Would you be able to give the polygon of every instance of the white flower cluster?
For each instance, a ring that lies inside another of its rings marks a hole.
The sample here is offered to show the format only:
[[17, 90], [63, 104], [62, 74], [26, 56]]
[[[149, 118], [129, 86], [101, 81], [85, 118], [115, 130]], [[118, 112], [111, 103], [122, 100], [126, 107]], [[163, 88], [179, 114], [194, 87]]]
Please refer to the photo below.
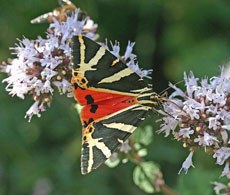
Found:
[[185, 93], [174, 85], [170, 84], [170, 87], [175, 90], [169, 98], [168, 102], [164, 103], [164, 111], [169, 115], [164, 116], [159, 133], [163, 133], [167, 136], [172, 134], [176, 140], [183, 142], [185, 147], [189, 147], [190, 151], [191, 151], [188, 157], [182, 165], [182, 170], [187, 171], [189, 167], [193, 166], [192, 161], [193, 152], [202, 147], [207, 151], [213, 153], [213, 158], [216, 158], [216, 162], [219, 166], [225, 164], [225, 168], [221, 175], [230, 178], [230, 168], [229, 164], [230, 160], [230, 90], [230, 77], [225, 77], [222, 69], [221, 75], [210, 79], [206, 78], [198, 82], [199, 79], [194, 77], [193, 72], [188, 75], [184, 74], [184, 78], [186, 89]]
[[230, 182], [226, 185], [222, 183], [218, 182], [212, 182], [212, 183], [214, 186], [214, 190], [216, 194], [217, 195], [229, 195], [230, 189]]
[[110, 41], [111, 49], [108, 43], [107, 44], [107, 40], [106, 43], [102, 45], [114, 55], [118, 58], [122, 60], [128, 67], [136, 73], [142, 78], [145, 77], [151, 79], [151, 76], [149, 76], [152, 72], [152, 70], [144, 70], [140, 68], [137, 61], [137, 58], [136, 54], [133, 53], [133, 48], [135, 44], [134, 42], [128, 42], [124, 55], [121, 55], [120, 52], [120, 44], [117, 40], [114, 44], [111, 42]]
[[34, 114], [40, 117], [40, 113], [45, 110], [44, 104], [49, 105], [54, 91], [57, 90], [62, 94], [66, 94], [68, 97], [72, 95], [71, 82], [70, 84], [71, 76], [71, 69], [70, 65], [71, 51], [70, 40], [74, 35], [83, 34], [94, 40], [96, 35], [95, 33], [97, 26], [88, 16], [83, 19], [79, 19], [80, 10], [75, 10], [66, 20], [61, 22], [54, 18], [47, 31], [47, 37], [44, 39], [39, 37], [35, 40], [30, 40], [25, 38], [13, 49], [17, 57], [7, 64], [5, 63], [2, 64], [2, 72], [8, 73], [9, 77], [2, 81], [7, 84], [6, 89], [10, 95], [19, 97], [24, 99], [25, 95], [31, 95], [35, 102], [27, 112], [25, 117], [29, 117], [29, 122]]

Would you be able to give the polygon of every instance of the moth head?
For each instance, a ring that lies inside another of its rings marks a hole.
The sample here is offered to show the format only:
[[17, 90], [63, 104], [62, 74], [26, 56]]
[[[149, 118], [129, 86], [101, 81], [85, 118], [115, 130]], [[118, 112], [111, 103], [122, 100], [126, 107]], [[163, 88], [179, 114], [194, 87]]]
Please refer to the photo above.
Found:
[[162, 102], [162, 97], [158, 94], [154, 92], [153, 92], [150, 97], [150, 99], [153, 103], [154, 101], [156, 106], [161, 104]]

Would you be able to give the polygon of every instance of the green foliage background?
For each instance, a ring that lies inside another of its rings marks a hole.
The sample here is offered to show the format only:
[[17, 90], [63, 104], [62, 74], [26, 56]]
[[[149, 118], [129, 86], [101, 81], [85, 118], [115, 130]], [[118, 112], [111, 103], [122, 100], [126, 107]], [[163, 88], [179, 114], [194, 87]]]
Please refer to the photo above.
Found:
[[[226, 0], [183, 1], [179, 0], [170, 1], [162, 0], [78, 0], [75, 4], [85, 10], [99, 26], [98, 31], [101, 40], [107, 38], [113, 40], [119, 40], [123, 49], [129, 40], [136, 42], [135, 51], [138, 56], [138, 61], [142, 68], [153, 69], [153, 87], [158, 93], [166, 88], [169, 81], [176, 82], [182, 80], [184, 71], [192, 71], [199, 77], [219, 75], [219, 65], [227, 63], [230, 59], [230, 2]], [[38, 190], [50, 189], [50, 194], [60, 195], [64, 194], [95, 195], [108, 194], [112, 195], [123, 194], [141, 195], [146, 194], [133, 184], [132, 173], [134, 166], [130, 163], [120, 165], [113, 169], [103, 166], [87, 176], [80, 175], [81, 128], [78, 115], [73, 106], [75, 101], [56, 94], [52, 106], [39, 118], [34, 117], [30, 124], [24, 118], [25, 113], [32, 103], [29, 98], [23, 101], [15, 97], [8, 96], [4, 89], [5, 84], [0, 84], [0, 195], [19, 195], [30, 194], [37, 195]], [[215, 161], [202, 152], [195, 155], [194, 162], [196, 168], [189, 171], [187, 175], [177, 175], [183, 161], [188, 154], [187, 150], [170, 138], [165, 138], [161, 135], [154, 134], [154, 141], [148, 148], [148, 160], [153, 160], [161, 166], [165, 180], [168, 185], [184, 195], [208, 195], [213, 194], [212, 187], [209, 182], [218, 179], [222, 169], [215, 166]], [[31, 39], [36, 39], [37, 35], [45, 36], [45, 31], [47, 24], [35, 25], [29, 24], [29, 20], [58, 6], [56, 0], [43, 1], [35, 0], [0, 0], [0, 61], [4, 60], [10, 57], [9, 47], [15, 46], [16, 38], [22, 39], [23, 35]], [[152, 116], [146, 120], [142, 126], [151, 125], [157, 130], [159, 125], [153, 122]], [[0, 75], [1, 81], [6, 75]]]

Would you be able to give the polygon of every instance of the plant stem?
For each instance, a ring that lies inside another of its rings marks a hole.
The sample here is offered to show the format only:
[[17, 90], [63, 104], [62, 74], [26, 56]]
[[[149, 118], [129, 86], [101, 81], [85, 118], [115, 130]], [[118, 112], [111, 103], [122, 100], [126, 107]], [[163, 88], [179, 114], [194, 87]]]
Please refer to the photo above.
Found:
[[165, 184], [164, 184], [160, 187], [160, 191], [165, 195], [179, 195], [179, 193], [178, 193], [173, 190], [168, 186]]

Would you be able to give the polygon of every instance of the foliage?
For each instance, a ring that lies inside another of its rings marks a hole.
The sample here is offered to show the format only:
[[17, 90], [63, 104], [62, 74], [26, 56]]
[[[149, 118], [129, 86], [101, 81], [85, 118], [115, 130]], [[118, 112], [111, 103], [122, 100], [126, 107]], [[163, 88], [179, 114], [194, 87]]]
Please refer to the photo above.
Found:
[[[31, 103], [21, 101], [16, 98], [9, 98], [4, 90], [4, 83], [0, 88], [0, 180], [0, 194], [37, 194], [43, 189], [45, 194], [122, 194], [145, 194], [134, 186], [131, 179], [133, 168], [136, 183], [146, 189], [151, 190], [148, 184], [142, 182], [141, 166], [134, 167], [131, 163], [121, 164], [113, 169], [109, 169], [105, 166], [86, 176], [80, 176], [80, 162], [81, 128], [77, 113], [73, 107], [73, 101], [59, 96], [55, 96], [54, 106], [39, 119], [34, 119], [29, 123], [23, 119], [25, 110]], [[230, 23], [228, 18], [230, 9], [227, 1], [195, 1], [191, 3], [178, 1], [171, 2], [167, 1], [139, 1], [133, 0], [123, 1], [111, 0], [107, 1], [97, 0], [80, 0], [75, 3], [86, 11], [99, 25], [99, 32], [102, 41], [106, 36], [114, 40], [118, 39], [125, 44], [129, 39], [136, 42], [136, 49], [141, 67], [153, 68], [153, 87], [159, 92], [165, 89], [169, 80], [173, 82], [181, 80], [184, 71], [192, 70], [197, 76], [209, 76], [217, 74], [219, 70], [218, 65], [229, 62], [229, 31]], [[219, 176], [221, 172], [219, 168], [213, 166], [214, 162], [208, 157], [203, 154], [194, 159], [196, 168], [189, 171], [187, 175], [176, 176], [186, 155], [186, 151], [178, 144], [154, 133], [153, 143], [144, 137], [142, 144], [148, 146], [148, 161], [154, 161], [162, 167], [165, 182], [182, 194], [194, 194], [194, 188], [197, 194], [209, 195], [212, 191], [210, 183], [210, 175], [213, 180]], [[56, 0], [47, 2], [26, 0], [20, 1], [13, 0], [9, 2], [1, 1], [0, 25], [5, 28], [0, 35], [0, 61], [9, 57], [6, 47], [13, 46], [16, 37], [21, 39], [23, 35], [33, 39], [47, 28], [46, 24], [36, 26], [29, 24], [29, 20], [46, 11], [52, 10], [56, 5]], [[154, 131], [159, 128], [152, 116], [146, 120], [133, 139], [139, 134], [150, 135], [147, 125], [151, 126]], [[151, 167], [158, 170], [152, 163], [145, 168]], [[142, 129], [147, 133], [142, 133]], [[4, 76], [0, 75], [2, 80]]]

